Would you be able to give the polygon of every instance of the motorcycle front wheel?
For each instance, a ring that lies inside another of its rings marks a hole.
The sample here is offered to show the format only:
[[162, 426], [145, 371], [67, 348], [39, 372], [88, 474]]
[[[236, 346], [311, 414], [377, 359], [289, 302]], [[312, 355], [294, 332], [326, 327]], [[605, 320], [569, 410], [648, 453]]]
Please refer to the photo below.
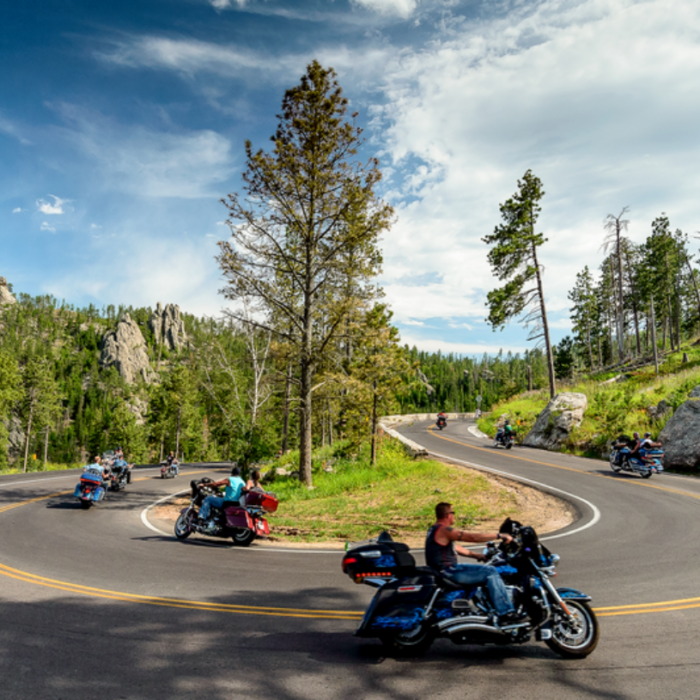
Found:
[[382, 644], [396, 654], [402, 656], [420, 656], [425, 654], [432, 644], [434, 639], [434, 633], [430, 625], [422, 624], [414, 630], [407, 631], [397, 630], [383, 633], [380, 637]]
[[572, 621], [560, 614], [555, 619], [553, 624], [552, 637], [545, 641], [550, 648], [564, 658], [583, 658], [589, 655], [597, 646], [599, 635], [599, 629], [596, 617], [587, 602], [578, 600], [567, 600], [566, 605], [573, 617]]
[[182, 513], [178, 518], [175, 525], [175, 536], [179, 539], [183, 540], [187, 538], [192, 532], [190, 528], [189, 517], [187, 513]]
[[233, 543], [238, 546], [246, 547], [250, 545], [255, 538], [255, 534], [252, 530], [244, 529], [235, 532], [232, 536]]

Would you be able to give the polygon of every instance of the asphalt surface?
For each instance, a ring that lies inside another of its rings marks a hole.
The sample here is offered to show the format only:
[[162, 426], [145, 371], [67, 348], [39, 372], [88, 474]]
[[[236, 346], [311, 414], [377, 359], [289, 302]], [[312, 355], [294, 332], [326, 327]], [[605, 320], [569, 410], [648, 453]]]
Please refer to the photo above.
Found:
[[450, 422], [445, 432], [434, 431], [425, 423], [403, 428], [402, 432], [442, 457], [526, 480], [569, 500], [579, 512], [579, 520], [560, 532], [546, 534], [548, 547], [562, 556], [555, 585], [572, 586], [591, 594], [601, 627], [600, 644], [587, 660], [563, 661], [541, 642], [511, 647], [457, 646], [439, 639], [424, 658], [408, 660], [386, 657], [380, 643], [351, 636], [373, 590], [353, 584], [340, 571], [341, 553], [272, 550], [255, 544], [246, 550], [196, 536], [180, 543], [143, 511], [159, 499], [186, 488], [191, 477], [221, 472], [215, 465], [183, 468], [180, 478], [161, 481], [157, 468], [136, 471], [131, 486], [86, 512], [72, 496], [78, 471], [0, 478], [0, 699], [108, 699], [148, 700], [191, 698], [317, 699], [510, 698], [699, 698], [700, 565], [698, 561], [700, 480], [667, 474], [645, 479], [612, 473], [606, 463], [521, 448], [494, 450], [488, 441], [471, 436], [466, 422]]

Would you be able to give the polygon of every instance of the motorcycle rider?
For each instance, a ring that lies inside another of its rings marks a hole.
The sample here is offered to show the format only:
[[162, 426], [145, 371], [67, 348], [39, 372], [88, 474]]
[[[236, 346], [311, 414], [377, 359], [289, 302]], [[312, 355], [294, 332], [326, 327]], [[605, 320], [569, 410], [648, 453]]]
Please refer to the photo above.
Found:
[[234, 466], [231, 471], [231, 475], [228, 477], [219, 481], [206, 484], [207, 487], [214, 488], [225, 486], [224, 497], [214, 496], [207, 496], [203, 502], [199, 512], [199, 520], [204, 526], [205, 531], [213, 529], [214, 522], [209, 520], [209, 514], [212, 507], [217, 508], [221, 508], [226, 501], [234, 501], [239, 502], [242, 495], [248, 492], [246, 484], [240, 476], [240, 467]]
[[166, 458], [166, 462], [168, 466], [173, 468], [176, 477], [179, 475], [179, 461], [175, 457], [173, 451], [171, 450]]
[[651, 432], [646, 432], [641, 442], [641, 449], [648, 450], [648, 449], [661, 448], [662, 445], [659, 441], [655, 442], [651, 439], [652, 437]]
[[441, 502], [436, 505], [436, 522], [428, 531], [425, 544], [425, 558], [428, 565], [446, 578], [461, 586], [466, 586], [486, 583], [493, 604], [500, 622], [512, 622], [516, 615], [506, 587], [497, 570], [493, 567], [471, 564], [459, 564], [457, 554], [483, 561], [484, 556], [455, 544], [460, 541], [476, 543], [483, 543], [496, 539], [501, 539], [507, 543], [512, 542], [512, 537], [504, 533], [472, 533], [454, 528], [455, 514], [451, 504], [446, 502]]
[[440, 411], [437, 416], [437, 425], [441, 425], [446, 426], [446, 414], [444, 411]]
[[509, 419], [506, 419], [503, 426], [498, 427], [496, 436], [496, 440], [504, 444], [506, 443], [508, 438], [512, 435], [514, 436], [514, 430], [511, 424]]

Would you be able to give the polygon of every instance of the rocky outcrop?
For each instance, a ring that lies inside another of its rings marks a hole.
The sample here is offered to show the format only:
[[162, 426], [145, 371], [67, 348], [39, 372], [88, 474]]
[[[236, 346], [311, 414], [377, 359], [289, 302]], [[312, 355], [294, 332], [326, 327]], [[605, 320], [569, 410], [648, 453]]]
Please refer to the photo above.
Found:
[[700, 431], [700, 386], [696, 386], [690, 393], [689, 397], [675, 412], [668, 421], [658, 437], [664, 448], [664, 465], [668, 467], [686, 469], [700, 467], [700, 442], [698, 438]]
[[16, 300], [10, 291], [8, 287], [7, 281], [5, 277], [0, 277], [0, 306], [15, 304]]
[[149, 320], [149, 327], [154, 335], [156, 345], [163, 344], [168, 350], [178, 350], [187, 344], [187, 336], [185, 330], [184, 322], [180, 314], [180, 308], [176, 305], [168, 304], [163, 308], [160, 302], [158, 302], [155, 312], [153, 312]]
[[587, 398], [585, 394], [569, 392], [562, 392], [553, 398], [544, 410], [539, 415], [533, 427], [524, 439], [523, 445], [551, 450], [559, 449], [563, 442], [567, 440], [573, 430], [580, 425], [587, 407]]
[[129, 385], [140, 379], [149, 382], [153, 380], [153, 373], [150, 367], [145, 340], [137, 323], [130, 318], [129, 314], [125, 313], [120, 320], [115, 330], [107, 332], [103, 339], [100, 363], [103, 368], [114, 366]]

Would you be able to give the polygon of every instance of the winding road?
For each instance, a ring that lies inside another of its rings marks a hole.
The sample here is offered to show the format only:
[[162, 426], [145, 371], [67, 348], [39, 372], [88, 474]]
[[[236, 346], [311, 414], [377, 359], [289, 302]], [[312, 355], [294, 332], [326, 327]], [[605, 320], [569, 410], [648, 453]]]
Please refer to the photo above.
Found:
[[190, 478], [218, 472], [215, 465], [184, 467], [178, 480], [161, 480], [157, 468], [136, 469], [131, 486], [86, 512], [72, 496], [78, 471], [0, 477], [0, 699], [7, 700], [127, 699], [132, 700], [246, 698], [272, 700], [496, 699], [587, 698], [700, 699], [700, 479], [665, 474], [647, 479], [613, 474], [605, 462], [520, 448], [498, 450], [469, 432], [470, 422], [453, 422], [442, 433], [421, 422], [400, 430], [440, 458], [519, 479], [569, 500], [580, 514], [575, 524], [543, 538], [561, 557], [556, 584], [573, 586], [590, 594], [602, 628], [598, 649], [586, 660], [564, 661], [539, 642], [516, 647], [457, 646], [446, 640], [437, 640], [425, 658], [406, 660], [385, 657], [380, 643], [351, 636], [373, 592], [368, 587], [355, 585], [340, 572], [341, 552], [286, 550], [253, 544], [248, 550], [198, 537], [178, 542], [148, 507], [188, 485]]

